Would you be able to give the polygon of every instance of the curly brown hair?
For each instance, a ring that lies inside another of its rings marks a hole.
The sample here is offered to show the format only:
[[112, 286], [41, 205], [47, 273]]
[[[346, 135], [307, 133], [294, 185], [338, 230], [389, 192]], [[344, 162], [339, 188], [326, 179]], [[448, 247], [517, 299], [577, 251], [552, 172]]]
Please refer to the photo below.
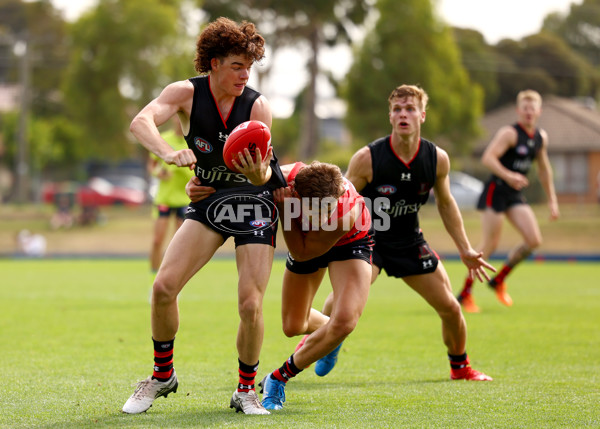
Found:
[[258, 33], [254, 24], [250, 22], [244, 21], [240, 24], [227, 18], [221, 17], [208, 25], [202, 32], [198, 38], [196, 45], [196, 55], [194, 61], [196, 71], [200, 74], [207, 74], [211, 69], [211, 61], [213, 58], [222, 59], [230, 55], [243, 55], [255, 62], [260, 61], [264, 56], [265, 49], [264, 47], [265, 39]]
[[329, 197], [338, 198], [345, 192], [344, 188], [343, 175], [339, 167], [335, 165], [317, 161], [313, 161], [311, 164], [301, 169], [297, 174], [294, 181], [294, 188], [300, 197], [316, 198], [321, 199]]

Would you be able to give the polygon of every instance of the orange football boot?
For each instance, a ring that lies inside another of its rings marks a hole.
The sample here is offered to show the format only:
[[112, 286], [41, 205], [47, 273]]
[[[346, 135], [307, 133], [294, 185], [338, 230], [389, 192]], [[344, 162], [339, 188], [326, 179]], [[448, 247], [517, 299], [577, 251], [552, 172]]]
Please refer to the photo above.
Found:
[[468, 313], [479, 313], [480, 309], [475, 302], [474, 298], [473, 298], [472, 294], [468, 294], [468, 295], [458, 297], [458, 301], [459, 301], [464, 311]]
[[508, 294], [506, 290], [507, 288], [505, 283], [504, 282], [500, 282], [494, 286], [496, 296], [499, 302], [503, 304], [504, 305], [509, 307], [513, 305], [513, 301], [509, 294]]

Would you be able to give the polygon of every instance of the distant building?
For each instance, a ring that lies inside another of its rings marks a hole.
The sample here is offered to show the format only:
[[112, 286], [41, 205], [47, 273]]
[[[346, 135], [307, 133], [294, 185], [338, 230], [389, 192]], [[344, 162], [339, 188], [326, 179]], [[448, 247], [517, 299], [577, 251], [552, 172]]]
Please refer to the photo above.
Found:
[[[597, 202], [600, 194], [600, 113], [595, 108], [595, 103], [585, 102], [552, 96], [546, 96], [543, 101], [542, 114], [538, 125], [547, 131], [549, 136], [549, 156], [553, 167], [555, 188], [560, 203], [589, 202]], [[479, 157], [497, 130], [504, 125], [511, 124], [516, 121], [515, 106], [511, 104], [488, 113], [480, 122], [485, 134], [475, 145], [474, 155]]]

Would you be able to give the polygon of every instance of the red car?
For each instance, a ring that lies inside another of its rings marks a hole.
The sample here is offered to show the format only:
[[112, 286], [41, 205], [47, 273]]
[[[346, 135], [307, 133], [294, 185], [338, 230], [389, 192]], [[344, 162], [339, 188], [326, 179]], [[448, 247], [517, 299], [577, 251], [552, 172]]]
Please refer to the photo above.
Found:
[[75, 182], [68, 182], [46, 183], [42, 190], [42, 198], [44, 202], [49, 203], [71, 205], [78, 204], [83, 207], [93, 207], [120, 204], [131, 206], [137, 206], [147, 202], [147, 184], [145, 180], [136, 176], [114, 176], [112, 177], [92, 177], [84, 186]]

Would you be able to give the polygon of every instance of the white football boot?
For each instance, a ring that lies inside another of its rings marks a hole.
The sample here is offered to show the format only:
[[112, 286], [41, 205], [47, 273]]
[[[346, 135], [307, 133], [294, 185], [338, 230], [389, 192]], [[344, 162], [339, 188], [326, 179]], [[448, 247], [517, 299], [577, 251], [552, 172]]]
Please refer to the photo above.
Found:
[[233, 394], [230, 403], [230, 408], [235, 408], [236, 412], [243, 412], [244, 414], [255, 415], [267, 415], [271, 413], [265, 409], [259, 400], [258, 396], [254, 390], [250, 390], [249, 392], [239, 392], [236, 390]]
[[178, 385], [177, 377], [174, 370], [171, 378], [165, 382], [161, 382], [155, 379], [150, 376], [146, 379], [137, 383], [137, 387], [133, 394], [124, 405], [122, 411], [129, 414], [138, 414], [146, 411], [151, 407], [154, 400], [161, 396], [167, 397], [169, 393], [177, 391]]

